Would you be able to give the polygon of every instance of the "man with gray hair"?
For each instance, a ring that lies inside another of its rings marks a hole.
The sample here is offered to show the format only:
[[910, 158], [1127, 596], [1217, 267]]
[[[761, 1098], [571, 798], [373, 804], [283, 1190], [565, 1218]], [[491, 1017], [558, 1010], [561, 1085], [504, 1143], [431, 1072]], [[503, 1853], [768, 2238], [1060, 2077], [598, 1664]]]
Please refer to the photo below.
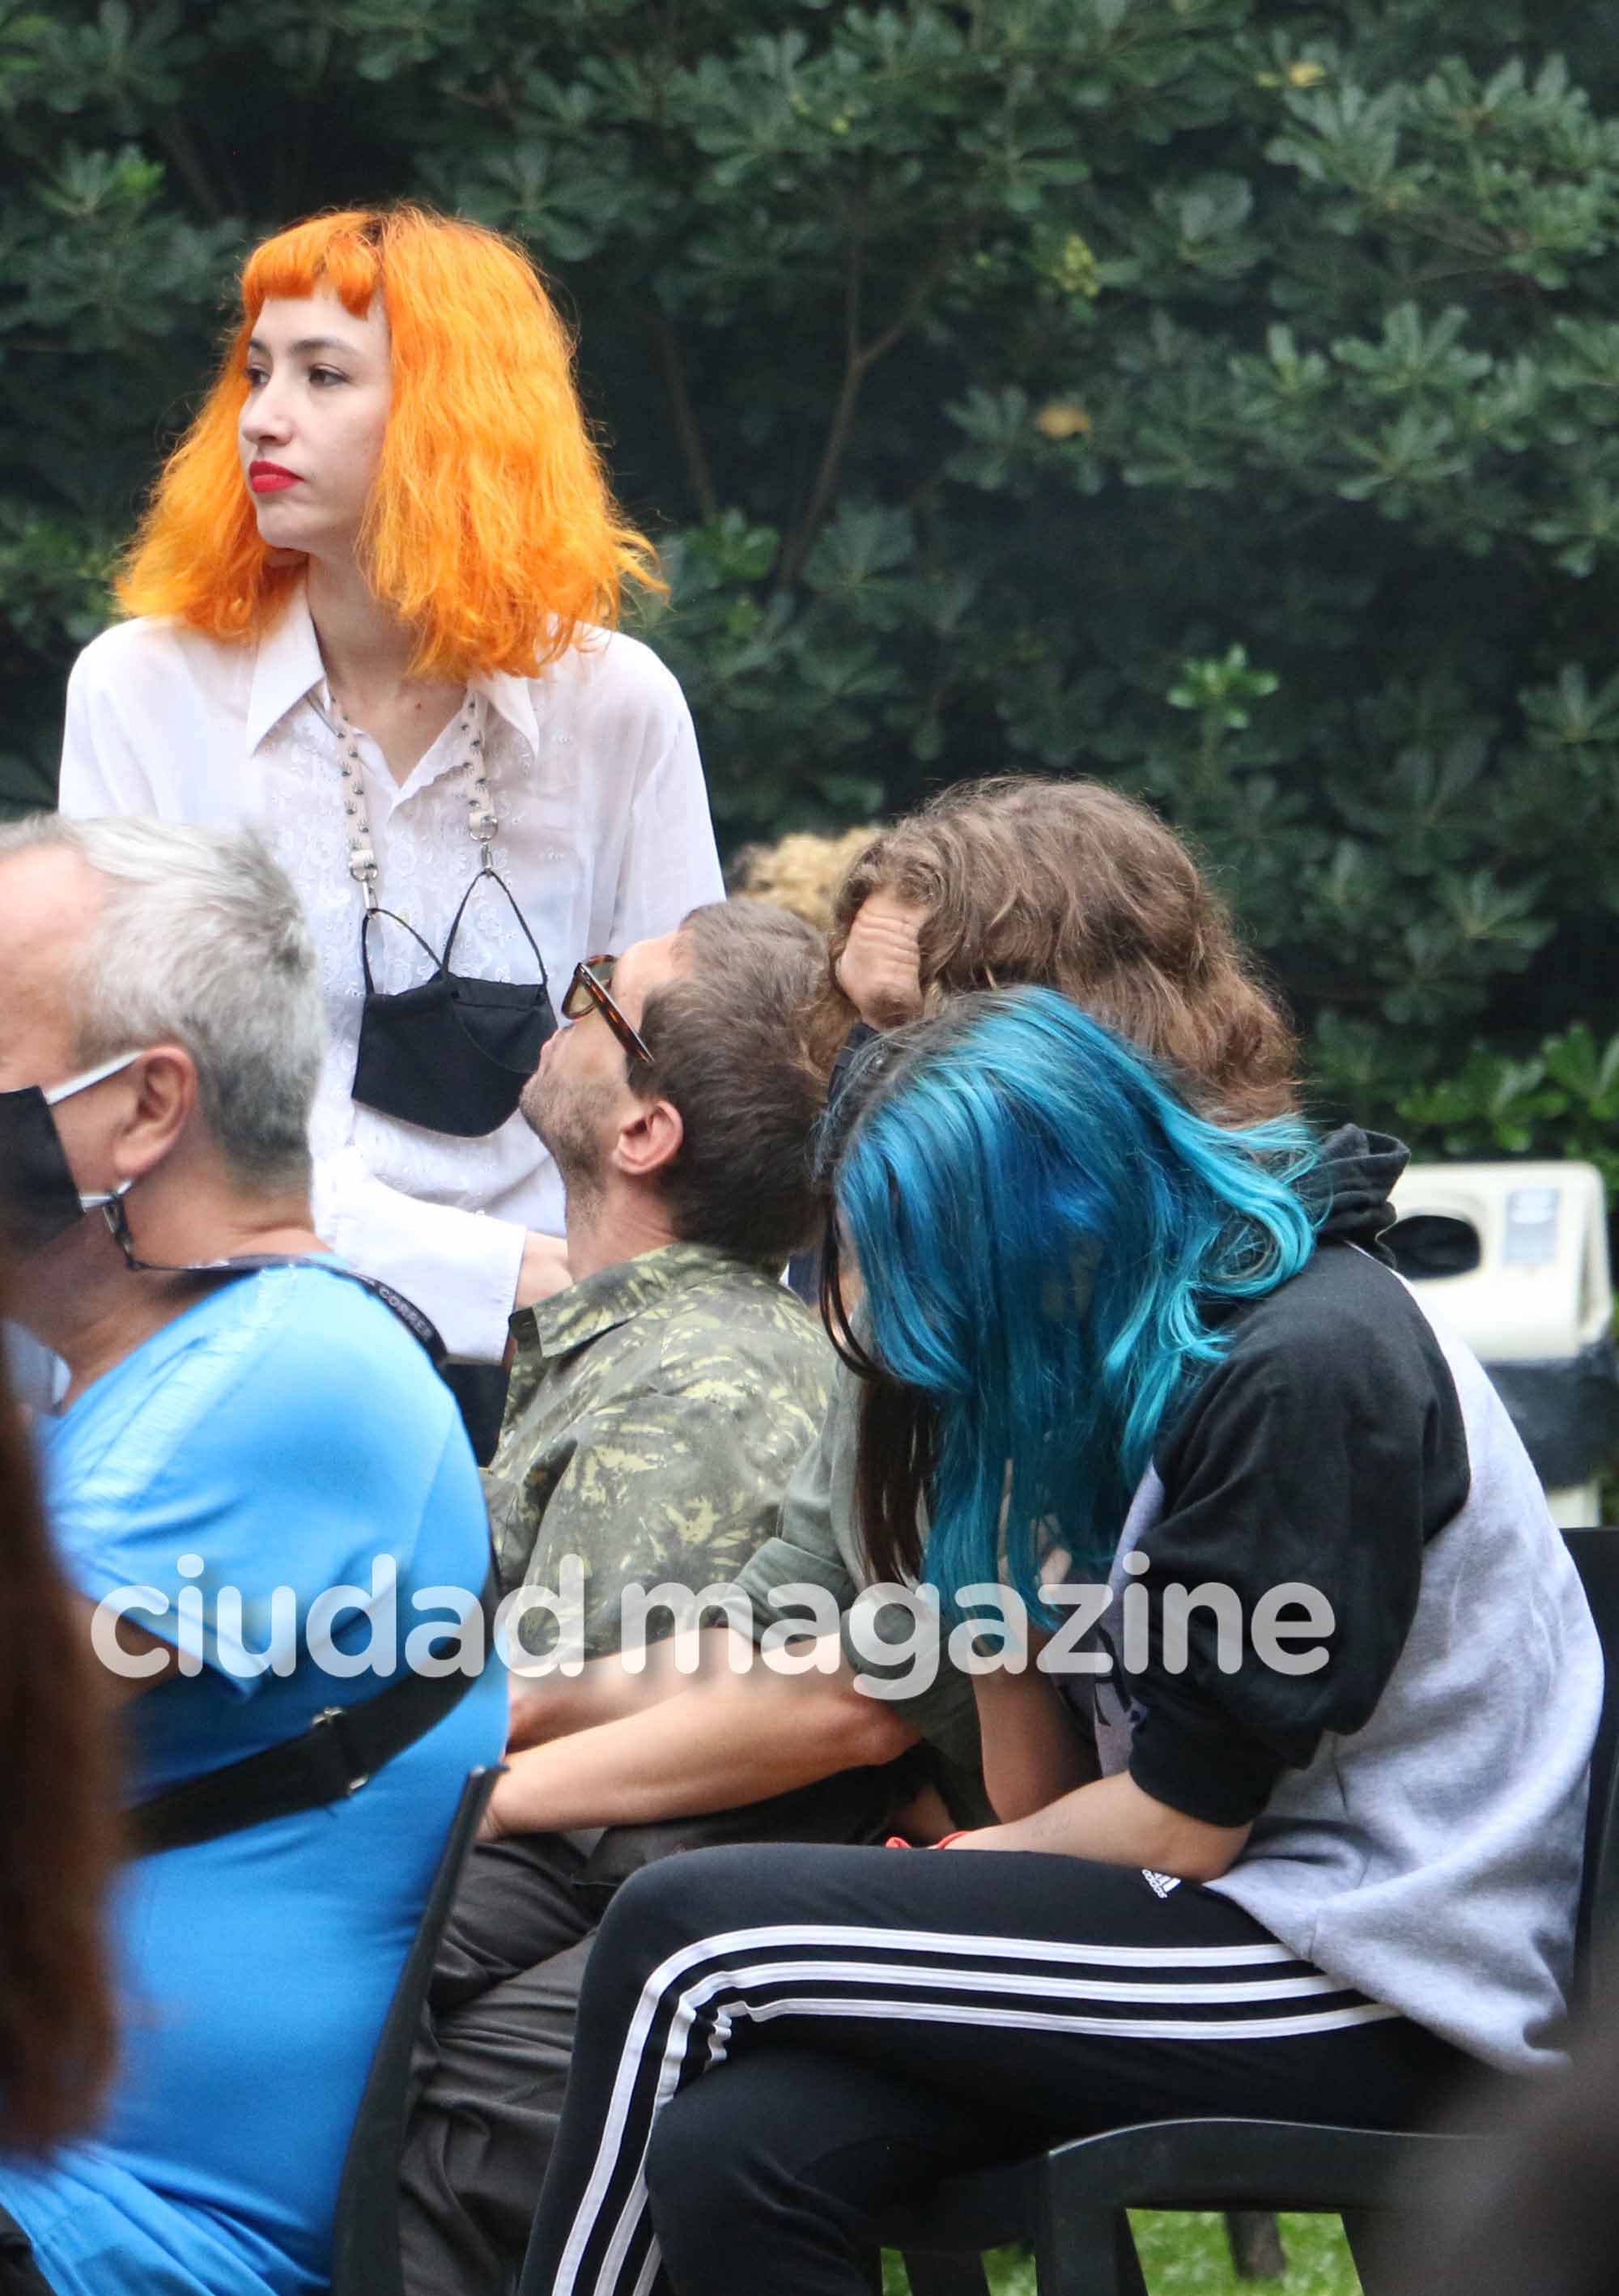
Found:
[[[125, 1711], [135, 1858], [119, 1896], [117, 1961], [128, 2006], [123, 2064], [98, 2141], [34, 2164], [0, 2156], [0, 2245], [20, 2230], [54, 2296], [160, 2287], [174, 2296], [283, 2296], [327, 2281], [337, 2177], [373, 2047], [467, 1769], [499, 1756], [506, 1703], [498, 1669], [424, 1689], [400, 1653], [464, 1629], [489, 1562], [485, 1508], [458, 1411], [431, 1365], [426, 1319], [332, 1259], [310, 1226], [307, 1127], [324, 1033], [314, 953], [290, 882], [251, 836], [132, 820], [70, 822], [42, 816], [0, 832], [0, 1239], [12, 1312], [67, 1365], [65, 1398], [37, 1423], [47, 1502], [91, 1638]], [[408, 1611], [438, 1620], [405, 1643], [397, 1621]]]

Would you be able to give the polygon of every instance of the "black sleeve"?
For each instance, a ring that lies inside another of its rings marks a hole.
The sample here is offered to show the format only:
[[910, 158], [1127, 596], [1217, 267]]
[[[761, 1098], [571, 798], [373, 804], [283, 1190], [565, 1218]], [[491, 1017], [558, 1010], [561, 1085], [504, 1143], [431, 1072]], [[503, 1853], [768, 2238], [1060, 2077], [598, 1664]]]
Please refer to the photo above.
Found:
[[[1212, 1824], [1244, 1824], [1260, 1815], [1282, 1769], [1307, 1766], [1325, 1733], [1353, 1734], [1368, 1721], [1397, 1662], [1415, 1613], [1425, 1543], [1465, 1504], [1468, 1485], [1466, 1433], [1452, 1381], [1429, 1326], [1394, 1278], [1366, 1263], [1345, 1278], [1319, 1264], [1340, 1255], [1324, 1250], [1305, 1275], [1256, 1308], [1174, 1426], [1156, 1463], [1165, 1490], [1162, 1516], [1140, 1542], [1150, 1603], [1146, 1667], [1122, 1681], [1132, 1711], [1130, 1775], [1155, 1799]], [[1250, 1630], [1260, 1597], [1284, 1582], [1302, 1582], [1326, 1597], [1334, 1617], [1323, 1665], [1312, 1673], [1287, 1674], [1260, 1661]], [[1217, 1617], [1203, 1607], [1189, 1613], [1183, 1669], [1165, 1662], [1165, 1590], [1212, 1583], [1232, 1589], [1242, 1621], [1236, 1670], [1222, 1671]]]

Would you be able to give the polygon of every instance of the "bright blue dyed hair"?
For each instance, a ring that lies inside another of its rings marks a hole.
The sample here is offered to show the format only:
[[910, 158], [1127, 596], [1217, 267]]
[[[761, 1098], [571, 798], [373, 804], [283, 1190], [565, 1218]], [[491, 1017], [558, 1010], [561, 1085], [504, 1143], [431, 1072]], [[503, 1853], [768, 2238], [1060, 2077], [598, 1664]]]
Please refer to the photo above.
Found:
[[[871, 1357], [880, 1374], [863, 1408], [860, 1486], [864, 1532], [880, 1570], [920, 1565], [948, 1603], [961, 1586], [995, 1579], [1004, 1494], [1007, 1576], [1038, 1610], [1038, 1554], [1054, 1535], [1080, 1570], [1102, 1571], [1165, 1417], [1226, 1345], [1217, 1320], [1222, 1304], [1265, 1293], [1297, 1273], [1312, 1255], [1316, 1218], [1299, 1187], [1317, 1160], [1308, 1129], [1290, 1119], [1227, 1131], [1195, 1116], [1145, 1058], [1055, 992], [1025, 988], [959, 997], [944, 1016], [884, 1038], [851, 1084], [833, 1189], [843, 1231], [865, 1277]], [[931, 1528], [918, 1558], [916, 1500], [924, 1499]], [[928, 1431], [920, 1445], [913, 1434], [919, 1404]]]

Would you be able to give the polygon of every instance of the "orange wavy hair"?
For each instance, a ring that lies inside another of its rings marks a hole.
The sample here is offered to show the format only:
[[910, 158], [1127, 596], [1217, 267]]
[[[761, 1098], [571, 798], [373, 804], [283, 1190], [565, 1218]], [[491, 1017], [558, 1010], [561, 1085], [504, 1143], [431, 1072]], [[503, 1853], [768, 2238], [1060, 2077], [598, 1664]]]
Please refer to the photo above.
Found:
[[408, 205], [330, 213], [294, 225], [253, 250], [240, 279], [242, 317], [208, 400], [161, 474], [116, 587], [128, 613], [170, 616], [224, 641], [248, 642], [269, 625], [300, 574], [262, 542], [239, 462], [237, 424], [247, 390], [244, 354], [265, 301], [329, 290], [358, 318], [380, 294], [390, 330], [393, 390], [380, 467], [359, 546], [373, 593], [418, 635], [411, 674], [453, 682], [493, 668], [530, 676], [580, 641], [585, 623], [615, 624], [625, 579], [661, 591], [652, 545], [617, 511], [576, 391], [571, 338], [525, 251], [492, 231]]

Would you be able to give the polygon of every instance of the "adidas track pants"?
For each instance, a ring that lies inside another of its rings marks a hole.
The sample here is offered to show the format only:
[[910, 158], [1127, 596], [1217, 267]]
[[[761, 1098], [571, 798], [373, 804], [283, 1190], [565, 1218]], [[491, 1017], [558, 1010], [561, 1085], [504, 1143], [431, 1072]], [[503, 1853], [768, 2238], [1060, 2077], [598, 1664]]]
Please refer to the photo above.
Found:
[[1402, 2127], [1423, 2118], [1468, 2061], [1425, 2030], [1296, 1959], [1231, 1903], [1199, 1887], [1049, 1854], [765, 1847], [709, 1849], [658, 1863], [622, 1888], [601, 1928], [586, 1979], [567, 2102], [521, 2283], [521, 2296], [867, 2296], [867, 2226], [882, 2208], [953, 2168], [1013, 2156], [1059, 2138], [1167, 2114], [1229, 2113]]

